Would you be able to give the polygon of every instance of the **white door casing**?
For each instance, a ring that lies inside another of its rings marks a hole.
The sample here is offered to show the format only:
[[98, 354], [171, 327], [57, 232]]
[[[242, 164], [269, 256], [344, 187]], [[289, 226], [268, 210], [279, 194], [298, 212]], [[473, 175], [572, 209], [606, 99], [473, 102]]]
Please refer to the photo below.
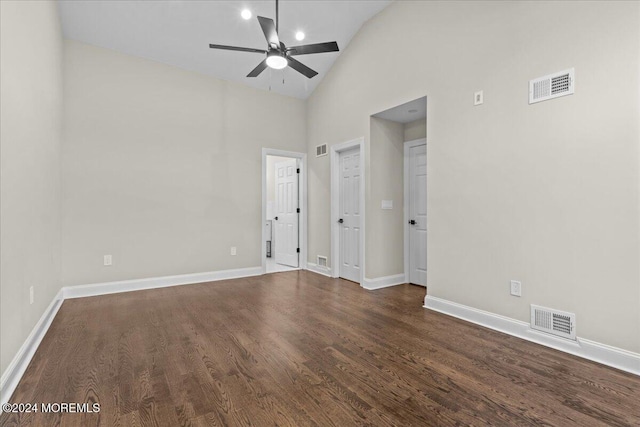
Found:
[[427, 174], [426, 145], [424, 141], [407, 145], [408, 155], [407, 162], [408, 172], [404, 175], [408, 178], [407, 189], [408, 203], [405, 204], [407, 212], [408, 242], [408, 254], [404, 254], [408, 259], [408, 279], [410, 283], [427, 286], [427, 209]]
[[339, 270], [340, 277], [359, 283], [361, 273], [360, 252], [361, 215], [362, 203], [360, 196], [360, 187], [362, 176], [360, 165], [360, 149], [356, 147], [339, 153], [339, 169], [340, 173], [339, 192], [339, 222], [340, 232], [339, 237], [340, 241]]
[[275, 236], [275, 259], [276, 263], [295, 267], [299, 267], [299, 241], [298, 236], [299, 230], [298, 197], [298, 186], [297, 159], [290, 159], [275, 164], [276, 202], [276, 216], [274, 220]]

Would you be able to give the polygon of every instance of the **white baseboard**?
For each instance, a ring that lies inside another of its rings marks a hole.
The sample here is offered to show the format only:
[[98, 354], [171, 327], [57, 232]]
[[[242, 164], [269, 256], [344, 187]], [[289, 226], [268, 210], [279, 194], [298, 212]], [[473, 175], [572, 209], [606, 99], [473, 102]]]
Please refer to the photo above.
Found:
[[328, 267], [322, 266], [320, 266], [314, 263], [309, 262], [308, 261], [305, 269], [328, 277], [332, 277], [331, 275], [331, 271]]
[[150, 289], [215, 281], [261, 275], [263, 271], [261, 267], [246, 268], [227, 270], [170, 276], [99, 283], [86, 285], [72, 286], [62, 288], [63, 296], [64, 299], [76, 298]]
[[365, 278], [364, 282], [362, 287], [368, 290], [374, 290], [393, 286], [406, 283], [404, 273], [394, 275], [377, 278], [373, 279]]
[[0, 404], [6, 403], [10, 398], [27, 368], [40, 343], [48, 330], [63, 301], [62, 292], [59, 291], [44, 312], [11, 362], [3, 373], [0, 379]]
[[550, 335], [545, 333], [532, 330], [529, 323], [502, 316], [432, 296], [426, 295], [424, 308], [439, 312], [520, 338], [529, 341], [625, 371], [640, 376], [640, 354], [625, 350], [582, 338], [578, 338], [575, 342]]

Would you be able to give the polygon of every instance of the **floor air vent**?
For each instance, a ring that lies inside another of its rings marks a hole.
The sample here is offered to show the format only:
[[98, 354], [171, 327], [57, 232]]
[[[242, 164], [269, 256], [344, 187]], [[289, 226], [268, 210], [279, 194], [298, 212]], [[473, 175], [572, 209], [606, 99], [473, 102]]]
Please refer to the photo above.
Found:
[[529, 83], [529, 104], [535, 103], [559, 97], [572, 94], [574, 93], [574, 69], [571, 69], [556, 73], [532, 80]]
[[552, 334], [566, 339], [576, 340], [576, 317], [574, 313], [569, 313], [538, 306], [535, 305], [531, 305], [531, 328], [537, 330]]
[[323, 145], [316, 146], [316, 157], [318, 157], [323, 156], [327, 154], [327, 144], [321, 144]]

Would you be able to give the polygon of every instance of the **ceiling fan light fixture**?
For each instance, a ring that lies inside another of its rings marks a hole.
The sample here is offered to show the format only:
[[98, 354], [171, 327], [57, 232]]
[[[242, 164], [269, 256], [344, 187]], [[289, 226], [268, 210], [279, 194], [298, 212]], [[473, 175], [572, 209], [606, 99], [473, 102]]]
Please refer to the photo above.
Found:
[[288, 61], [283, 55], [276, 51], [272, 51], [267, 54], [266, 63], [270, 68], [277, 69], [283, 69], [288, 65]]
[[[329, 42], [300, 45], [291, 48], [287, 48], [285, 44], [280, 41], [278, 34], [278, 13], [279, 9], [278, 4], [278, 0], [275, 0], [276, 6], [275, 22], [273, 19], [257, 15], [257, 19], [264, 35], [268, 46], [266, 50], [255, 48], [214, 44], [210, 43], [209, 48], [216, 49], [266, 54], [266, 57], [245, 77], [252, 78], [258, 77], [267, 67], [278, 70], [288, 67], [310, 79], [319, 73], [298, 61], [295, 57], [299, 55], [305, 55], [329, 52], [339, 52], [337, 41]], [[248, 19], [251, 13], [249, 9], [244, 9], [242, 12], [243, 18]], [[303, 36], [302, 31], [298, 31], [296, 37], [299, 41]]]

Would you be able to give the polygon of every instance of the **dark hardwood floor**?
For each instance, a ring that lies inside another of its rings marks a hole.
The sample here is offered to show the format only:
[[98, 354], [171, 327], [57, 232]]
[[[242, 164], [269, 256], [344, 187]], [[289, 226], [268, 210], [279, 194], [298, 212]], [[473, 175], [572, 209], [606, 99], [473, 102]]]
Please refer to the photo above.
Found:
[[1, 414], [0, 426], [182, 426], [235, 425], [348, 426], [551, 425], [560, 426], [640, 426], [640, 377], [610, 368], [423, 309], [424, 288], [406, 285], [369, 292], [348, 281], [330, 279], [304, 270], [243, 279], [118, 294], [65, 301], [12, 398], [11, 402], [99, 402], [99, 414]]

